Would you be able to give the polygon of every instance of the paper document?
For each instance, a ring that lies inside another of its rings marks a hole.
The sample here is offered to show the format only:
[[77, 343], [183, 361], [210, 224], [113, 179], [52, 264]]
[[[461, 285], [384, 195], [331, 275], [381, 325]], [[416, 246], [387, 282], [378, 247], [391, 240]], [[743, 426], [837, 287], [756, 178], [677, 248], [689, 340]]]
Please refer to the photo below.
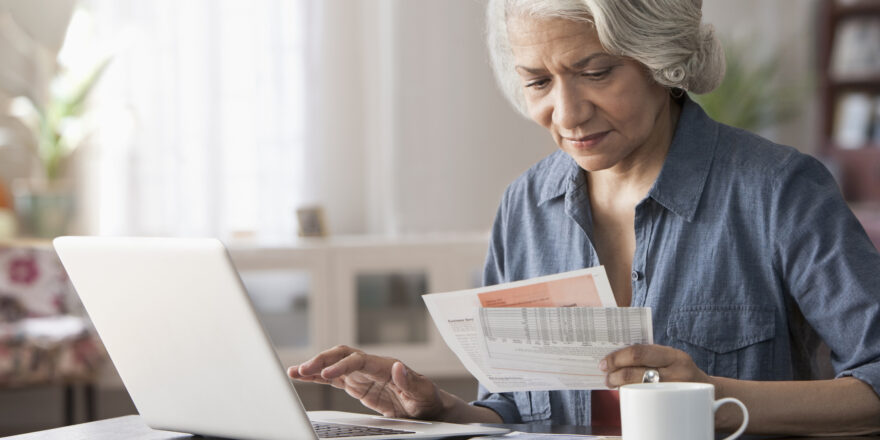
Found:
[[[604, 384], [605, 374], [598, 369], [599, 361], [613, 351], [632, 344], [648, 343], [652, 340], [650, 308], [611, 308], [567, 307], [563, 308], [482, 308], [478, 314], [485, 347], [483, 353], [489, 367], [496, 372], [522, 373], [536, 376], [529, 379], [531, 389], [585, 389], [606, 388]], [[509, 378], [505, 380], [507, 387], [518, 385]], [[538, 377], [545, 377], [544, 385], [537, 385]]]
[[650, 308], [617, 308], [604, 268], [602, 266], [487, 287], [454, 292], [423, 295], [427, 307], [444, 340], [472, 375], [492, 392], [580, 389], [605, 389], [604, 374], [598, 370], [598, 363], [605, 355], [628, 345], [653, 342]]

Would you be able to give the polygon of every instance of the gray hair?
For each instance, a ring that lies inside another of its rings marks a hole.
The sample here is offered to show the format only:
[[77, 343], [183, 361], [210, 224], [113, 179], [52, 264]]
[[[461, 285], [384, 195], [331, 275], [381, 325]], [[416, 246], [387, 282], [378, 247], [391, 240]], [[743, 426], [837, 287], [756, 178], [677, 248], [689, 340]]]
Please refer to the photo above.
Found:
[[723, 50], [712, 25], [702, 23], [702, 0], [489, 0], [487, 11], [487, 41], [492, 67], [499, 86], [506, 97], [522, 114], [527, 115], [525, 100], [519, 78], [515, 71], [512, 51], [507, 30], [508, 17], [560, 18], [592, 24], [596, 29], [601, 45], [611, 54], [630, 58], [646, 66], [657, 83], [670, 89], [677, 88], [697, 94], [708, 93], [720, 84], [724, 76], [725, 62]]

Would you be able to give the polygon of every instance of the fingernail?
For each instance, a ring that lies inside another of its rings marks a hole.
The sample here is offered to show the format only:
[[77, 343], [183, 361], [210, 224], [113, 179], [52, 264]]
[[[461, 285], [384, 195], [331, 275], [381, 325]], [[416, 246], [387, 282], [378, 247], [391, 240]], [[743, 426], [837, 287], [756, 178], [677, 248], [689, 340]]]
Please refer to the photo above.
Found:
[[607, 371], [607, 363], [605, 359], [604, 359], [599, 362], [599, 369], [604, 372]]

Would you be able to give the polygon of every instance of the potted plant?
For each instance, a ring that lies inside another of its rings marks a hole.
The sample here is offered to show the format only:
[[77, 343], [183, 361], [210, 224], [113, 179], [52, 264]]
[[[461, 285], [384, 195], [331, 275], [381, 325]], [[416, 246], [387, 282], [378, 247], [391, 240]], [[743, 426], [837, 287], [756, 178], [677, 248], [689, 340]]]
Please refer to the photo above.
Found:
[[724, 45], [725, 49], [726, 69], [724, 80], [715, 90], [710, 93], [693, 97], [713, 119], [728, 125], [756, 132], [787, 122], [798, 115], [802, 109], [802, 103], [810, 78], [804, 77], [794, 82], [780, 83], [781, 64], [777, 52], [762, 57], [754, 55], [754, 48], [760, 46], [751, 39], [741, 43], [728, 43]]
[[[75, 153], [84, 143], [90, 132], [86, 119], [87, 99], [110, 61], [108, 57], [96, 58], [79, 47], [83, 45], [81, 35], [73, 40], [72, 52], [75, 56], [62, 57], [62, 47], [68, 48], [72, 20], [76, 14], [75, 0], [59, 0], [47, 22], [35, 22], [26, 14], [13, 15], [15, 11], [24, 11], [38, 7], [26, 0], [20, 0], [16, 9], [0, 10], [0, 52], [4, 58], [4, 63], [0, 63], [0, 92], [12, 118], [16, 144], [32, 152], [32, 166], [11, 183], [20, 232], [26, 235], [48, 238], [66, 233], [74, 210], [74, 191], [70, 166]], [[80, 20], [81, 24], [77, 30], [81, 33], [88, 21]]]
[[83, 77], [77, 77], [68, 70], [60, 69], [51, 82], [45, 102], [35, 102], [30, 98], [18, 98], [16, 114], [34, 135], [34, 156], [38, 165], [30, 179], [16, 181], [13, 186], [16, 210], [24, 233], [37, 237], [51, 238], [66, 233], [75, 208], [74, 192], [69, 176], [71, 160], [77, 150], [84, 142], [89, 133], [83, 121], [88, 97], [109, 63], [109, 59], [104, 59]]

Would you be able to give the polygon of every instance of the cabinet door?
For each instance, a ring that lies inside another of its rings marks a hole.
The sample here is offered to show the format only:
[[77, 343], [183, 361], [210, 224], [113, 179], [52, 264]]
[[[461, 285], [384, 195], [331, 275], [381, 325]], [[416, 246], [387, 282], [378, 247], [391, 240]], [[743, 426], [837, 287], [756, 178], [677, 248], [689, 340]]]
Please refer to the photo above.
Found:
[[335, 337], [332, 319], [327, 319], [330, 292], [327, 287], [328, 272], [327, 251], [322, 248], [230, 248], [230, 254], [263, 325], [282, 361], [285, 365], [302, 362], [333, 342]]
[[435, 376], [458, 376], [467, 373], [442, 340], [420, 296], [426, 293], [451, 291], [477, 287], [486, 249], [486, 242], [482, 238], [473, 241], [436, 243], [382, 244], [333, 248], [331, 259], [333, 270], [332, 288], [334, 292], [333, 308], [337, 313], [339, 342], [373, 353], [397, 358], [423, 374]]

